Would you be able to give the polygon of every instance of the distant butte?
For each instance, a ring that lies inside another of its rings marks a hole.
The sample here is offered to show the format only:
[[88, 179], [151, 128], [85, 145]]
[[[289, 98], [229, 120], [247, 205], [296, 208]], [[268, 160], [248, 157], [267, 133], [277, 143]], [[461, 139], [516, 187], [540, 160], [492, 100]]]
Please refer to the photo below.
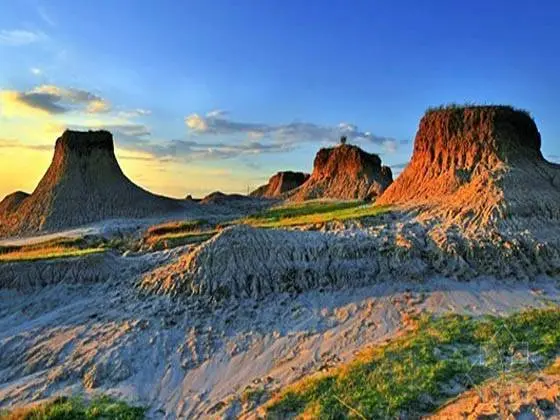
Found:
[[153, 194], [137, 186], [124, 175], [115, 157], [112, 133], [105, 131], [95, 131], [81, 132], [67, 130], [56, 142], [54, 155], [50, 166], [33, 193], [29, 195], [20, 191], [7, 196], [0, 204], [0, 236], [11, 236], [67, 228], [111, 218], [132, 217], [143, 217], [177, 211], [183, 208], [179, 201]]
[[290, 196], [291, 201], [301, 201], [320, 198], [343, 199], [349, 200], [354, 199], [372, 199], [380, 195], [393, 181], [391, 169], [383, 165], [378, 155], [368, 153], [354, 145], [340, 144], [334, 147], [320, 149], [315, 158], [313, 171], [309, 179]]
[[261, 186], [249, 194], [254, 197], [273, 198], [282, 198], [287, 193], [302, 185], [308, 180], [310, 176], [308, 173], [288, 171], [281, 171], [272, 176], [268, 181], [268, 183]]

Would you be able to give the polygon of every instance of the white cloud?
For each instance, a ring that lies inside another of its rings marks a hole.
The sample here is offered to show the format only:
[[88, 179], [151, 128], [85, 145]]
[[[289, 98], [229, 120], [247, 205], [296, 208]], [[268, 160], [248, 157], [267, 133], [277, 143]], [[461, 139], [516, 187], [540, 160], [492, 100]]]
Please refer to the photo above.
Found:
[[132, 119], [134, 118], [147, 116], [151, 115], [151, 111], [146, 109], [138, 108], [137, 109], [129, 110], [122, 110], [117, 113], [117, 117], [124, 119]]
[[34, 67], [30, 69], [30, 72], [34, 75], [38, 76], [42, 74], [42, 70], [40, 68]]
[[39, 32], [35, 32], [26, 30], [17, 29], [15, 30], [0, 30], [0, 44], [11, 46], [22, 46], [27, 45], [38, 42], [47, 37], [43, 33]]
[[207, 132], [209, 128], [205, 118], [197, 114], [192, 114], [185, 118], [185, 122], [188, 128], [195, 132], [198, 132], [203, 133]]

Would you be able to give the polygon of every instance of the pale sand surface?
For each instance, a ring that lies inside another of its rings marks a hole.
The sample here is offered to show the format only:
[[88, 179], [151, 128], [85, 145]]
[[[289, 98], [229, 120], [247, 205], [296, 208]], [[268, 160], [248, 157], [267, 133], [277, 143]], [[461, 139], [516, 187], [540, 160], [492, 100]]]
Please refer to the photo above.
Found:
[[247, 387], [262, 388], [271, 392], [310, 373], [351, 360], [360, 347], [388, 339], [405, 328], [407, 316], [421, 311], [503, 315], [526, 308], [560, 304], [560, 292], [556, 280], [542, 277], [533, 282], [508, 282], [482, 278], [466, 283], [441, 278], [419, 283], [388, 282], [367, 287], [323, 292], [311, 291], [295, 296], [276, 294], [260, 299], [233, 299], [218, 303], [212, 302], [205, 297], [173, 299], [165, 296], [140, 295], [132, 279], [117, 279], [105, 284], [77, 285], [57, 284], [27, 294], [5, 289], [0, 291], [0, 407], [4, 408], [64, 393], [106, 393], [149, 407], [149, 418], [178, 418], [254, 416], [256, 407], [245, 413], [239, 397]]

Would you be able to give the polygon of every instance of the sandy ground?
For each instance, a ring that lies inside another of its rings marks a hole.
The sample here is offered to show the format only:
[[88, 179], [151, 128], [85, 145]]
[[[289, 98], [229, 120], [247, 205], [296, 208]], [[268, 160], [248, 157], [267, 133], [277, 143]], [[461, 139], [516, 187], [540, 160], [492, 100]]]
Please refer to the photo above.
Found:
[[33, 235], [0, 239], [0, 246], [19, 246], [35, 244], [59, 238], [78, 238], [86, 236], [92, 236], [109, 237], [121, 235], [130, 235], [156, 224], [177, 220], [204, 219], [213, 223], [217, 223], [241, 217], [247, 214], [273, 205], [275, 201], [255, 199], [247, 202], [241, 202], [236, 205], [217, 205], [211, 204], [194, 206], [183, 212], [174, 213], [164, 216], [137, 219], [127, 218], [106, 220], [74, 228], [64, 229], [54, 232], [49, 232]]
[[247, 388], [264, 390], [266, 395], [308, 374], [351, 360], [354, 354], [365, 345], [385, 340], [403, 329], [403, 318], [420, 311], [502, 315], [528, 307], [560, 304], [560, 291], [556, 280], [545, 278], [529, 283], [497, 281], [480, 279], [466, 283], [437, 279], [422, 283], [387, 283], [358, 289], [323, 292], [313, 291], [294, 296], [286, 294], [274, 295], [258, 300], [230, 300], [218, 303], [202, 297], [174, 299], [165, 296], [141, 295], [135, 286], [136, 278], [89, 285], [55, 285], [27, 294], [5, 289], [0, 291], [0, 409], [57, 395], [83, 392], [87, 394], [106, 393], [149, 407], [148, 418], [214, 418], [253, 417], [260, 401], [242, 404], [242, 394]]

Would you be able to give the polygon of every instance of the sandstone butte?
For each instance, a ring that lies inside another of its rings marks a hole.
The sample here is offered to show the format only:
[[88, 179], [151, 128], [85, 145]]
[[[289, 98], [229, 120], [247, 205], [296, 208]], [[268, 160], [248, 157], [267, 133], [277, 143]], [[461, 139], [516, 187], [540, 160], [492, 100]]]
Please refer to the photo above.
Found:
[[291, 191], [305, 183], [309, 179], [310, 175], [306, 173], [289, 171], [283, 171], [275, 173], [269, 180], [267, 184], [262, 185], [249, 194], [254, 197], [273, 198], [281, 198]]
[[560, 215], [560, 166], [545, 160], [541, 152], [541, 136], [534, 121], [528, 113], [506, 106], [466, 106], [429, 110], [422, 119], [416, 137], [411, 161], [398, 178], [378, 200], [378, 204], [398, 206], [407, 209], [415, 208], [421, 211], [425, 219], [435, 218], [443, 222], [454, 223], [465, 229], [491, 225], [501, 227], [516, 225], [527, 228], [547, 222], [557, 222]]
[[54, 155], [49, 168], [31, 195], [21, 192], [14, 193], [6, 197], [0, 204], [0, 236], [18, 235], [66, 228], [117, 217], [142, 217], [173, 212], [183, 209], [183, 204], [179, 201], [153, 194], [137, 186], [124, 175], [115, 157], [113, 139], [111, 133], [104, 131], [96, 131], [80, 132], [67, 130], [56, 141]]
[[320, 149], [314, 160], [312, 174], [306, 182], [288, 195], [291, 201], [301, 201], [320, 198], [343, 199], [349, 200], [354, 199], [369, 200], [378, 196], [393, 182], [392, 173], [389, 167], [383, 165], [378, 155], [368, 153], [354, 145], [340, 144], [334, 147]]

